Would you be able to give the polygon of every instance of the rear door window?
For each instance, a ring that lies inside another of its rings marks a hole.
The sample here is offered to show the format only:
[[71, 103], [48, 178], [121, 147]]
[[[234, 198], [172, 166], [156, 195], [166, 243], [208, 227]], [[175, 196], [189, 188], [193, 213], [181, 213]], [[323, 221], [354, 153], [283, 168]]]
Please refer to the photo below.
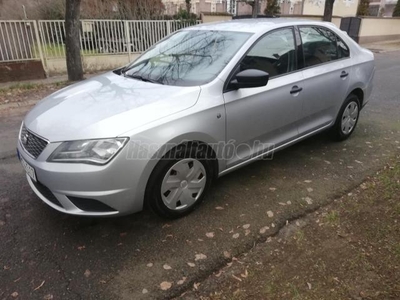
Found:
[[336, 36], [334, 33], [329, 30], [319, 27], [307, 27], [303, 26], [299, 28], [302, 41], [304, 57], [305, 67], [309, 67], [321, 64], [335, 60], [339, 58]]

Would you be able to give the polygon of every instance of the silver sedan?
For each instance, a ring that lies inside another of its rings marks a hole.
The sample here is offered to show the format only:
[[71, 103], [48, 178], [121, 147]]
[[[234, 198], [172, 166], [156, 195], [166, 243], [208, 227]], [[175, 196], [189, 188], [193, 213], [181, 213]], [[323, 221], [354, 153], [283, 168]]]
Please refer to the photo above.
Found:
[[96, 216], [122, 215], [141, 211], [145, 204], [161, 216], [174, 218], [186, 215], [200, 204], [215, 179], [256, 160], [271, 158], [272, 153], [326, 129], [337, 140], [347, 139], [355, 130], [361, 110], [370, 98], [375, 67], [373, 54], [360, 46], [330, 23], [277, 18], [235, 21], [200, 25], [178, 31], [156, 44], [133, 62], [124, 67], [62, 89], [39, 102], [26, 116], [21, 126], [18, 145], [18, 155], [27, 174], [28, 183], [39, 198], [56, 210], [73, 215]]

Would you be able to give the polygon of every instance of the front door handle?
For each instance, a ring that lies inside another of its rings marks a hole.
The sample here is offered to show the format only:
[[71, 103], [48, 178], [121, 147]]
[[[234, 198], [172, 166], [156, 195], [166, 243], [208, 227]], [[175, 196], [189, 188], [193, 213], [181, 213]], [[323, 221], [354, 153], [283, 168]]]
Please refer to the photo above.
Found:
[[344, 78], [348, 76], [350, 74], [345, 71], [342, 71], [340, 77], [340, 78]]
[[293, 86], [290, 92], [290, 94], [294, 94], [298, 93], [302, 91], [302, 88], [297, 86], [296, 84], [295, 86]]

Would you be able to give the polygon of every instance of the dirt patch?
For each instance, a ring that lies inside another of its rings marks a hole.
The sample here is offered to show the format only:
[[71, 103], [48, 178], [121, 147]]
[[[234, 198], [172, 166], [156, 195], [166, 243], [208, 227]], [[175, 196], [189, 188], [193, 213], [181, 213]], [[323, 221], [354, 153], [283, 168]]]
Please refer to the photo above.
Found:
[[226, 267], [210, 276], [205, 282], [196, 284], [193, 290], [180, 296], [185, 299], [400, 299], [400, 160], [398, 156], [392, 165], [388, 165], [374, 177], [368, 179], [356, 189], [322, 209], [311, 214], [306, 218], [289, 223], [274, 237], [268, 239], [266, 243], [257, 245], [251, 252], [233, 259]]
[[46, 75], [41, 61], [31, 60], [26, 61], [16, 62], [0, 62], [0, 82], [5, 82], [26, 80], [41, 79], [45, 79]]
[[34, 100], [39, 100], [60, 89], [64, 87], [69, 83], [65, 82], [58, 82], [60, 83], [48, 84], [44, 85], [38, 84], [33, 84], [27, 83], [21, 84], [17, 84], [8, 88], [0, 89], [0, 110], [2, 107], [1, 105], [12, 103], [23, 102]]

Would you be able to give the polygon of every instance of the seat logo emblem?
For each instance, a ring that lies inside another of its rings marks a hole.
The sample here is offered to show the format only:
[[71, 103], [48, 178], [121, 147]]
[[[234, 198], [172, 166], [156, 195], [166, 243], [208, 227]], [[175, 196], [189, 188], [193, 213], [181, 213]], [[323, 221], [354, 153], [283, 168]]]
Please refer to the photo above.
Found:
[[27, 145], [28, 143], [28, 134], [24, 134], [21, 138], [22, 143], [23, 145]]

